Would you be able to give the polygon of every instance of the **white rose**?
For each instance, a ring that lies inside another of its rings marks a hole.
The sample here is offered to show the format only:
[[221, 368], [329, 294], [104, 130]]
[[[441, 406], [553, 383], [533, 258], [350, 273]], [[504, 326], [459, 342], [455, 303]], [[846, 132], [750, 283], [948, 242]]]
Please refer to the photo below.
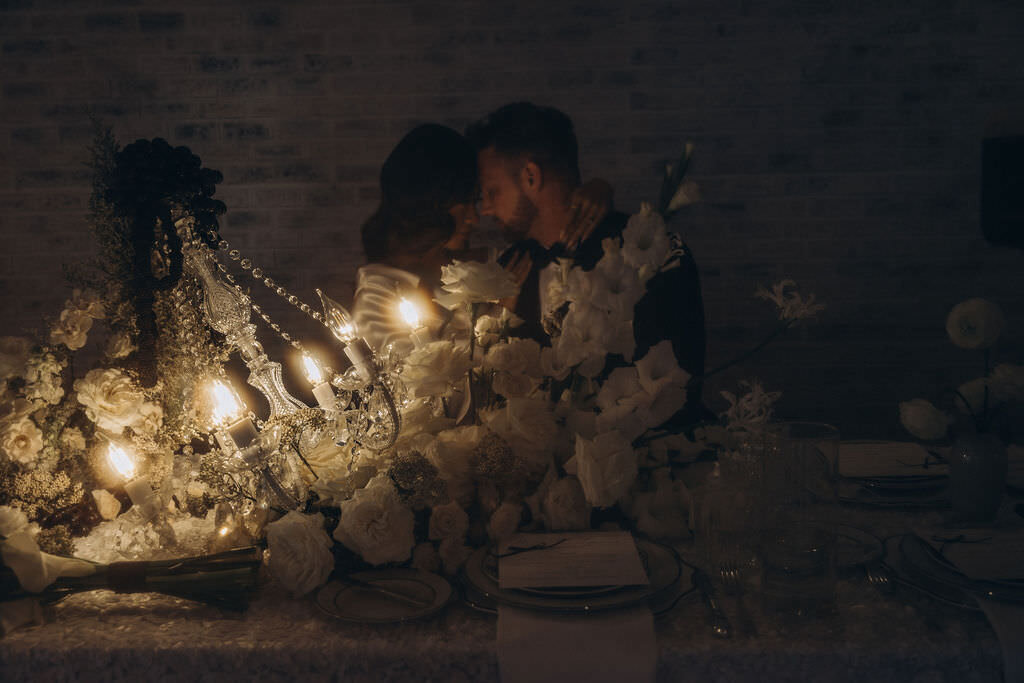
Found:
[[952, 343], [959, 347], [974, 350], [990, 348], [997, 342], [1005, 324], [1005, 320], [1002, 311], [996, 304], [981, 298], [973, 298], [960, 303], [952, 308], [947, 318], [946, 329]]
[[402, 504], [392, 483], [385, 476], [378, 476], [363, 489], [356, 491], [351, 499], [341, 503], [341, 520], [334, 532], [334, 538], [361, 556], [368, 563], [377, 565], [389, 562], [400, 562], [408, 559], [414, 544], [414, 517], [412, 512]]
[[78, 401], [84, 406], [86, 414], [99, 428], [118, 435], [128, 426], [141, 433], [153, 434], [162, 419], [162, 410], [159, 405], [146, 402], [142, 393], [134, 385], [130, 377], [117, 368], [101, 369], [97, 368], [89, 371], [83, 378], [74, 382]]
[[30, 524], [24, 512], [18, 508], [6, 505], [0, 505], [0, 536], [8, 537], [17, 532], [30, 530]]
[[623, 435], [616, 431], [598, 434], [592, 441], [577, 435], [576, 442], [575, 459], [578, 477], [589, 503], [596, 507], [610, 507], [626, 494], [638, 475], [637, 460], [631, 444]]
[[72, 298], [66, 302], [66, 308], [83, 312], [92, 318], [101, 319], [105, 317], [105, 313], [103, 304], [98, 295], [94, 292], [90, 290], [73, 289]]
[[26, 416], [8, 425], [0, 438], [0, 447], [9, 459], [26, 466], [31, 465], [35, 462], [43, 446], [43, 434], [33, 421]]
[[451, 501], [445, 504], [433, 507], [431, 511], [429, 522], [428, 535], [431, 540], [455, 539], [460, 542], [466, 535], [469, 525], [469, 519], [467, 514], [457, 502]]
[[332, 541], [323, 528], [324, 520], [321, 514], [307, 515], [291, 510], [284, 517], [266, 526], [269, 553], [268, 570], [285, 588], [297, 596], [303, 596], [324, 584], [335, 566], [331, 549]]
[[540, 345], [534, 339], [526, 339], [516, 338], [504, 343], [499, 343], [490, 347], [484, 358], [482, 367], [514, 374], [540, 377]]
[[80, 429], [73, 427], [63, 429], [60, 438], [61, 445], [71, 451], [76, 452], [85, 450], [86, 446], [86, 441], [84, 436]]
[[488, 535], [494, 541], [499, 541], [515, 533], [518, 529], [522, 516], [522, 504], [517, 502], [505, 502], [500, 505], [491, 516], [488, 525]]
[[544, 524], [549, 531], [576, 531], [588, 529], [590, 525], [591, 507], [587, 501], [581, 484], [577, 478], [572, 476], [562, 478], [552, 483], [546, 492], [543, 501]]
[[472, 549], [465, 544], [461, 539], [453, 538], [445, 538], [439, 543], [438, 552], [443, 564], [444, 572], [449, 575], [453, 575], [457, 573], [465, 563], [472, 553]]
[[105, 352], [108, 357], [115, 359], [125, 358], [137, 349], [136, 345], [133, 343], [131, 335], [125, 332], [121, 332], [110, 337], [106, 346]]
[[85, 345], [89, 331], [93, 323], [93, 318], [83, 311], [72, 309], [63, 309], [59, 319], [50, 332], [50, 342], [54, 344], [63, 344], [71, 350], [76, 350], [81, 348]]
[[443, 395], [456, 383], [461, 381], [472, 366], [468, 348], [448, 341], [437, 341], [425, 345], [421, 348], [414, 350], [405, 360], [400, 376], [410, 391], [411, 397], [438, 396]]
[[472, 454], [488, 430], [484, 427], [472, 425], [459, 427], [438, 433], [436, 437], [425, 452], [425, 456], [438, 470], [440, 476], [445, 482], [448, 493], [455, 500], [464, 505], [470, 504], [475, 494], [471, 472]]
[[480, 411], [480, 416], [485, 425], [503, 439], [511, 446], [517, 457], [527, 463], [532, 463], [540, 467], [547, 465], [548, 457], [556, 447], [561, 434], [551, 404], [543, 398], [508, 398], [505, 407]]
[[915, 399], [899, 404], [900, 419], [901, 423], [908, 432], [917, 438], [924, 440], [934, 440], [943, 438], [946, 434], [950, 420], [946, 414], [939, 410], [929, 401], [922, 399]]
[[455, 261], [450, 265], [442, 267], [441, 274], [442, 288], [449, 296], [439, 297], [439, 301], [448, 308], [463, 303], [495, 302], [501, 299], [514, 296], [518, 293], [519, 288], [507, 271], [495, 262]]
[[5, 336], [0, 338], [0, 382], [14, 376], [21, 376], [25, 373], [28, 357], [32, 344], [30, 340], [23, 337]]

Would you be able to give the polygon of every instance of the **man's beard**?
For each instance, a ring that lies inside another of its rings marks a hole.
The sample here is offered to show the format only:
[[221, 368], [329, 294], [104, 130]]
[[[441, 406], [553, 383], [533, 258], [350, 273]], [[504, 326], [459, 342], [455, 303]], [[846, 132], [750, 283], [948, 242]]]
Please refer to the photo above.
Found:
[[524, 194], [520, 193], [513, 214], [508, 221], [503, 223], [502, 227], [505, 238], [509, 241], [516, 241], [525, 238], [529, 232], [534, 222], [538, 212], [536, 205]]

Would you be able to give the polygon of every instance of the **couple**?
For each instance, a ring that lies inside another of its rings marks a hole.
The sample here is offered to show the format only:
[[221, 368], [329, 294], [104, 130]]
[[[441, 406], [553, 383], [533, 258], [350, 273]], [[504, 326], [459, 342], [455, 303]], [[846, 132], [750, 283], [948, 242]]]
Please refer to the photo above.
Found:
[[[577, 143], [571, 120], [559, 110], [523, 102], [506, 105], [469, 127], [465, 136], [436, 123], [417, 127], [401, 140], [381, 168], [381, 205], [361, 229], [368, 264], [359, 270], [353, 313], [358, 328], [377, 350], [393, 340], [408, 337], [408, 329], [393, 317], [398, 292], [420, 292], [428, 302], [439, 282], [440, 268], [453, 259], [480, 258], [468, 250], [471, 235], [481, 215], [495, 217], [511, 244], [498, 259], [521, 286], [517, 299], [502, 303], [525, 321], [516, 333], [549, 344], [541, 319], [547, 266], [559, 257], [568, 257], [584, 269], [593, 269], [603, 254], [602, 239], [621, 239], [628, 215], [609, 209], [611, 190], [604, 181], [592, 181], [581, 187]], [[686, 249], [647, 283], [646, 293], [633, 310], [637, 358], [660, 341], [670, 339], [679, 365], [695, 377], [703, 375], [705, 347], [704, 313], [696, 264]], [[690, 382], [688, 400], [694, 410], [700, 406], [701, 381]], [[440, 327], [442, 314], [434, 308], [433, 326]]]

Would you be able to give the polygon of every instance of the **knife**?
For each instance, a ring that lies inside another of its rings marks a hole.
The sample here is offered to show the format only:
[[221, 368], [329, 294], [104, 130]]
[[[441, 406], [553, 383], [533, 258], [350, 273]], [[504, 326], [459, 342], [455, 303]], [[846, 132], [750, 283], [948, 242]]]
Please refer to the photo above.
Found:
[[711, 613], [711, 625], [714, 636], [722, 638], [730, 638], [732, 634], [732, 627], [727, 617], [718, 602], [713, 585], [707, 573], [700, 569], [695, 568], [693, 574], [694, 584], [701, 593]]

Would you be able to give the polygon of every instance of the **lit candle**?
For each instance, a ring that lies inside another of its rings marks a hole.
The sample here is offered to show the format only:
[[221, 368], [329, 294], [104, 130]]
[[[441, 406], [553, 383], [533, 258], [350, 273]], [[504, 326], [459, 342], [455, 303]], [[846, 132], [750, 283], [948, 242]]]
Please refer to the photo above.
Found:
[[325, 379], [324, 374], [320, 366], [314, 358], [307, 354], [303, 354], [303, 363], [307, 378], [313, 386], [313, 394], [317, 401], [319, 406], [326, 412], [331, 413], [335, 412], [335, 396], [333, 390], [330, 385]]
[[216, 438], [222, 449], [230, 453], [244, 448], [254, 441], [258, 436], [258, 432], [250, 417], [244, 415], [244, 406], [231, 387], [220, 380], [213, 380], [210, 385], [209, 392], [212, 403], [211, 418], [215, 431]]
[[421, 323], [420, 311], [416, 304], [408, 299], [402, 298], [399, 303], [399, 311], [402, 317], [411, 330], [411, 338], [416, 349], [423, 347], [424, 342], [421, 335], [426, 328]]
[[127, 451], [116, 443], [110, 441], [107, 451], [108, 460], [115, 471], [126, 480], [125, 489], [134, 506], [138, 507], [143, 516], [147, 521], [153, 518], [159, 511], [159, 500], [145, 476], [137, 475], [134, 461]]
[[321, 299], [325, 312], [327, 326], [338, 340], [344, 345], [343, 350], [350, 361], [364, 381], [371, 382], [376, 376], [376, 370], [373, 359], [373, 353], [366, 341], [358, 335], [357, 327], [348, 312], [339, 304], [326, 295], [318, 288], [317, 293]]

